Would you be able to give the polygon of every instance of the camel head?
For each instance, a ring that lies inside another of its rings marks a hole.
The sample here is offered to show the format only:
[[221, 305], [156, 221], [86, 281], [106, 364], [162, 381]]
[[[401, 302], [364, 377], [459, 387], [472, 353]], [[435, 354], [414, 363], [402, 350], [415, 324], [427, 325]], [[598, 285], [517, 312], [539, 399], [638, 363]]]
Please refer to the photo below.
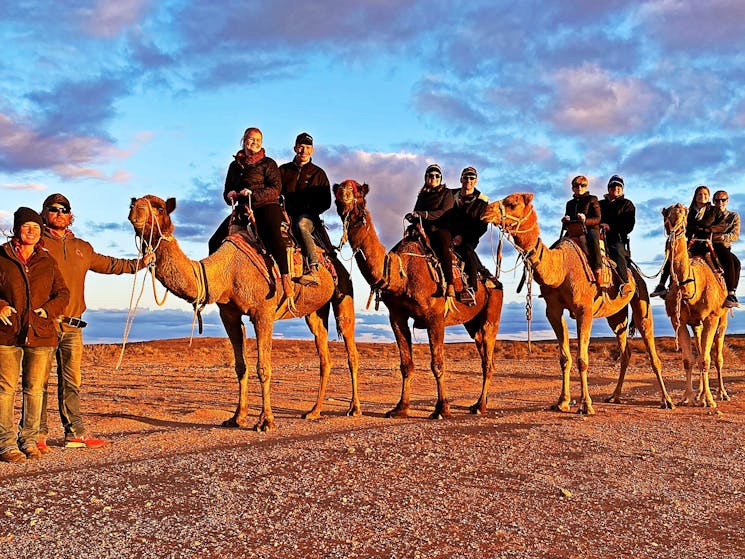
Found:
[[488, 223], [492, 223], [510, 233], [527, 230], [520, 227], [529, 217], [534, 216], [534, 212], [532, 202], [534, 195], [531, 193], [513, 193], [501, 200], [488, 204], [482, 216], [482, 220]]
[[353, 180], [349, 179], [333, 185], [333, 191], [338, 215], [343, 218], [351, 221], [355, 221], [364, 217], [366, 202], [365, 198], [369, 191], [369, 187], [366, 183], [361, 184]]
[[160, 238], [169, 236], [173, 233], [174, 227], [169, 215], [176, 208], [176, 203], [175, 198], [169, 198], [165, 201], [158, 197], [153, 195], [147, 195], [138, 199], [132, 198], [128, 219], [132, 224], [136, 234], [141, 238], [152, 243]]
[[665, 230], [668, 235], [674, 232], [682, 234], [685, 232], [688, 214], [688, 210], [681, 202], [674, 205], [662, 209], [662, 213]]

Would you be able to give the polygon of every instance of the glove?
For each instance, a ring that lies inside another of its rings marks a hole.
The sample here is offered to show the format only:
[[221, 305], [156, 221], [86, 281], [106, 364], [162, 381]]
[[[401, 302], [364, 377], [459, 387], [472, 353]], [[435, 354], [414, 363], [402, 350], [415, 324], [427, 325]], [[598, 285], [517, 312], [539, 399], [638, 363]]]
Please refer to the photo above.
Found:
[[46, 318], [49, 316], [48, 315], [45, 309], [41, 308], [38, 308], [33, 311], [33, 312], [42, 318]]
[[239, 197], [239, 193], [236, 191], [230, 191], [229, 193], [228, 191], [227, 197], [231, 202], [235, 202], [238, 198]]
[[586, 218], [585, 214], [581, 213], [578, 213], [577, 216], [577, 218], [583, 222], [585, 222]]
[[252, 195], [252, 191], [250, 189], [246, 188], [243, 188], [239, 193], [240, 196], [244, 197], [248, 197]]

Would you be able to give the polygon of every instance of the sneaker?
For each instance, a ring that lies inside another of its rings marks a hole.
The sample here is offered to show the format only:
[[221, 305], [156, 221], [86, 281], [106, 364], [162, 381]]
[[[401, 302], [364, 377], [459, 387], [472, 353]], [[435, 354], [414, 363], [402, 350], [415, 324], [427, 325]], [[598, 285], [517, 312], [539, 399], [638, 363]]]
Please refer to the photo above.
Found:
[[107, 444], [107, 440], [96, 438], [85, 434], [80, 436], [68, 435], [65, 436], [65, 448], [99, 448]]
[[28, 447], [22, 449], [23, 454], [25, 454], [26, 458], [30, 460], [37, 460], [42, 458], [42, 454], [36, 446], [36, 445]]
[[725, 308], [736, 308], [740, 306], [738, 301], [735, 295], [731, 294], [726, 297], [726, 298], [723, 305]]
[[47, 436], [40, 435], [37, 440], [37, 441], [36, 445], [38, 450], [40, 451], [42, 455], [47, 454], [50, 450], [50, 449], [47, 444], [46, 437]]
[[650, 295], [652, 297], [660, 297], [665, 298], [667, 295], [668, 291], [666, 287], [662, 284], [658, 284], [655, 289]]
[[0, 453], [0, 462], [15, 463], [24, 462], [26, 459], [26, 455], [18, 449], [10, 449]]

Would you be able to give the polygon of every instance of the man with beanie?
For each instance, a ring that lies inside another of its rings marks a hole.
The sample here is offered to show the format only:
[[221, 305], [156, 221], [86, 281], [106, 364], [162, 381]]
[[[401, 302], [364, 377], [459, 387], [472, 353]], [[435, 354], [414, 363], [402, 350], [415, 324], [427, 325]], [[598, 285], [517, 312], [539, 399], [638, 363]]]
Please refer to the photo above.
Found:
[[312, 136], [305, 131], [296, 137], [294, 148], [295, 156], [293, 160], [279, 167], [282, 185], [282, 194], [285, 200], [285, 208], [292, 223], [293, 233], [300, 243], [302, 252], [307, 263], [307, 271], [301, 278], [301, 282], [317, 283], [317, 271], [320, 264], [317, 258], [313, 236], [314, 231], [325, 237], [325, 231], [320, 215], [331, 207], [331, 192], [330, 183], [324, 170], [311, 162], [314, 149]]
[[462, 258], [468, 278], [469, 290], [464, 291], [461, 295], [461, 301], [469, 306], [475, 304], [474, 294], [478, 287], [479, 273], [485, 269], [476, 252], [479, 241], [487, 230], [488, 224], [482, 221], [481, 217], [488, 203], [488, 197], [481, 193], [476, 187], [478, 180], [477, 170], [473, 167], [467, 167], [462, 170], [460, 179], [461, 188], [453, 190], [454, 206], [450, 214], [449, 225], [452, 235], [452, 239], [455, 252]]
[[[57, 193], [45, 198], [41, 215], [45, 225], [43, 235], [44, 245], [56, 262], [70, 291], [70, 298], [59, 324], [60, 329], [56, 351], [59, 411], [65, 432], [65, 448], [98, 448], [107, 442], [86, 433], [80, 407], [81, 366], [83, 346], [82, 329], [88, 324], [81, 319], [85, 309], [84, 290], [85, 278], [88, 270], [103, 274], [135, 273], [154, 259], [154, 255], [150, 254], [143, 259], [121, 259], [98, 254], [88, 242], [76, 237], [69, 228], [74, 219], [69, 201], [64, 195]], [[45, 388], [40, 431], [39, 446], [43, 451], [47, 451], [46, 440], [48, 429], [46, 411], [46, 392]]]
[[613, 175], [609, 180], [607, 187], [608, 192], [599, 203], [601, 212], [601, 221], [600, 226], [605, 232], [605, 243], [607, 254], [617, 264], [617, 272], [620, 278], [619, 294], [623, 297], [628, 279], [628, 264], [627, 260], [630, 256], [629, 240], [628, 236], [635, 226], [635, 207], [633, 203], [624, 197], [624, 179], [618, 175]]
[[[43, 225], [41, 216], [30, 208], [22, 207], [14, 213], [13, 236], [0, 249], [0, 352], [0, 461], [12, 463], [41, 458], [41, 451], [38, 446], [41, 413], [45, 383], [49, 373], [51, 354], [57, 342], [55, 322], [68, 303], [69, 293], [61, 273], [54, 260], [44, 248], [41, 238]], [[14, 423], [14, 401], [20, 375], [22, 384], [21, 424]]]

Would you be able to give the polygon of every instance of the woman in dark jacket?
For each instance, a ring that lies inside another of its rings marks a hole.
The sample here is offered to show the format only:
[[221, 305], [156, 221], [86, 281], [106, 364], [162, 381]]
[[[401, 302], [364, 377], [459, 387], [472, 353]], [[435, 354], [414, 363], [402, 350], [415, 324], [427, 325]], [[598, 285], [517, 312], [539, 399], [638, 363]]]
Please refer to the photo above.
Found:
[[[247, 128], [242, 138], [243, 147], [234, 157], [234, 161], [230, 163], [225, 182], [223, 197], [227, 204], [247, 205], [250, 201], [254, 214], [258, 234], [277, 264], [282, 277], [282, 285], [285, 296], [289, 299], [293, 298], [294, 292], [289, 274], [288, 257], [289, 238], [283, 234], [284, 218], [279, 202], [282, 184], [280, 174], [276, 162], [267, 156], [262, 146], [263, 138], [262, 132], [257, 128]], [[227, 235], [232, 216], [228, 216], [219, 227], [209, 242], [210, 253], [215, 252]]]
[[448, 212], [453, 208], [454, 204], [453, 194], [442, 181], [442, 171], [438, 165], [434, 164], [428, 166], [425, 172], [425, 183], [418, 195], [413, 211], [405, 216], [408, 221], [414, 222], [421, 220], [422, 225], [429, 238], [430, 244], [441, 264], [447, 286], [446, 291], [446, 297], [455, 297], [455, 292], [453, 282], [453, 257], [451, 248], [452, 238], [450, 231], [447, 227]]
[[[64, 311], [69, 299], [69, 292], [55, 261], [42, 246], [41, 237], [43, 224], [41, 216], [31, 208], [21, 207], [14, 214], [14, 236], [0, 248], [0, 351], [0, 462], [15, 462], [40, 458], [41, 454], [36, 445], [38, 434], [44, 386], [50, 370], [51, 356], [57, 344], [55, 321]], [[20, 430], [16, 429], [13, 416], [14, 402], [20, 372], [23, 392]]]

